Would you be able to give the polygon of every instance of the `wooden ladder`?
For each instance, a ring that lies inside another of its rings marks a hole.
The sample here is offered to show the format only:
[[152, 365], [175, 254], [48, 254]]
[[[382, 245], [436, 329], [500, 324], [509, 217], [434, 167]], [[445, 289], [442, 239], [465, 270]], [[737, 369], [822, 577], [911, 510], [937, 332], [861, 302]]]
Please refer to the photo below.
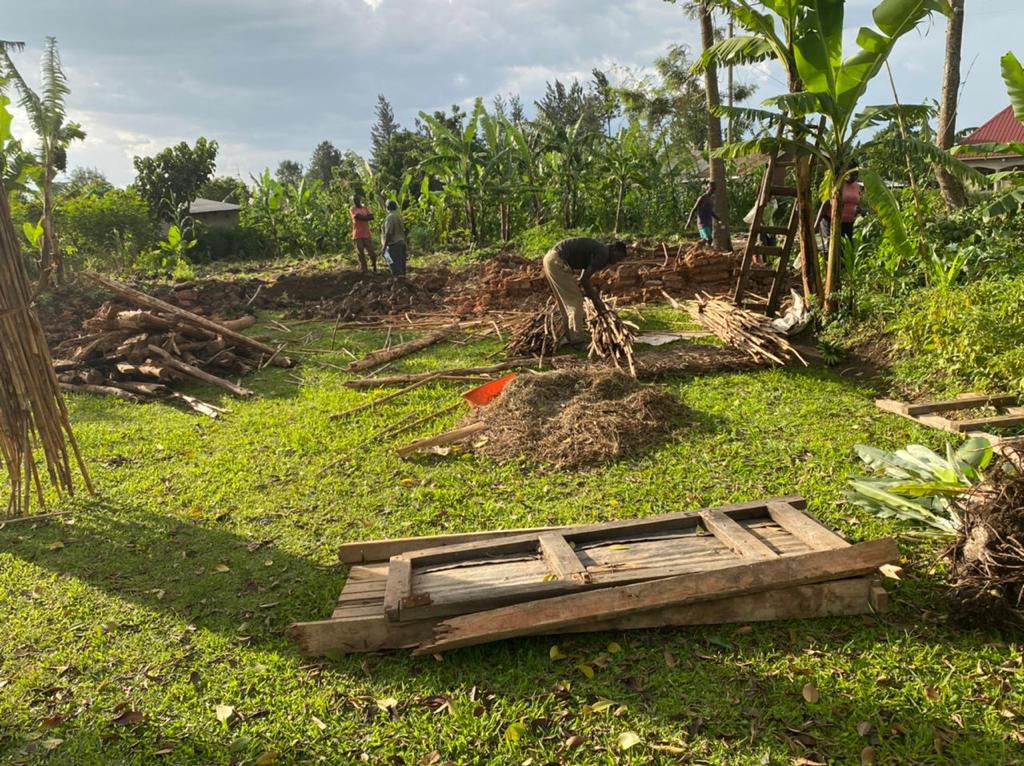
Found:
[[[776, 133], [776, 147], [770, 155], [761, 184], [733, 295], [733, 301], [740, 306], [756, 309], [763, 309], [768, 316], [774, 315], [778, 309], [786, 279], [794, 245], [799, 236], [800, 211], [797, 202], [798, 191], [796, 187], [795, 173], [790, 173], [796, 162], [796, 158], [790, 155], [780, 156], [781, 144], [786, 125], [780, 124]], [[755, 256], [777, 256], [778, 260], [766, 304], [762, 299], [752, 300], [747, 296], [747, 285]], [[794, 199], [787, 226], [766, 225], [763, 220], [765, 209], [774, 198], [788, 198]], [[762, 235], [777, 237], [775, 245], [765, 245], [760, 242]], [[819, 143], [822, 127], [819, 123], [818, 138]]]

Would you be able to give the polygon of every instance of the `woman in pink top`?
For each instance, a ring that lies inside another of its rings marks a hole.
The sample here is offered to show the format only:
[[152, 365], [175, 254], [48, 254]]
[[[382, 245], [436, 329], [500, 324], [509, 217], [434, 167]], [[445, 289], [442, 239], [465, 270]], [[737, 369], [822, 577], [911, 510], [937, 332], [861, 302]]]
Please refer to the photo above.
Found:
[[859, 175], [856, 171], [846, 176], [841, 192], [842, 207], [841, 212], [841, 231], [843, 236], [849, 238], [853, 237], [854, 224], [860, 210], [860, 200], [862, 188], [859, 182]]

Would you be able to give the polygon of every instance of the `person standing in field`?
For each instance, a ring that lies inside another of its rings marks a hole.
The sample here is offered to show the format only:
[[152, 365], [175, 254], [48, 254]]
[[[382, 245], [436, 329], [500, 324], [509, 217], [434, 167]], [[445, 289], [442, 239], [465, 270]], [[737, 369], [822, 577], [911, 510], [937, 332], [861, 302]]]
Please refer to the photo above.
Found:
[[389, 200], [386, 206], [388, 211], [382, 227], [382, 253], [387, 253], [386, 260], [390, 259], [389, 266], [392, 275], [396, 277], [404, 277], [406, 273], [407, 250], [406, 235], [404, 224], [398, 212], [397, 203], [393, 200]]
[[[599, 314], [608, 313], [598, 292], [592, 285], [591, 278], [596, 271], [624, 260], [628, 253], [624, 242], [616, 241], [608, 245], [587, 237], [575, 237], [558, 242], [543, 258], [543, 270], [558, 304], [566, 331], [566, 342], [570, 345], [578, 345], [588, 340], [584, 307], [584, 294], [590, 299]], [[576, 280], [575, 271], [583, 271], [580, 280]]]
[[[848, 240], [852, 240], [856, 220], [861, 211], [860, 203], [862, 188], [859, 182], [859, 175], [855, 170], [845, 178], [840, 194], [841, 204], [841, 215], [840, 219], [841, 235]], [[831, 201], [826, 201], [820, 207], [816, 222], [826, 246], [831, 236], [832, 226], [832, 216]]]
[[364, 205], [359, 194], [353, 196], [353, 205], [349, 211], [352, 223], [352, 236], [360, 266], [360, 272], [367, 273], [367, 256], [371, 260], [373, 272], [377, 272], [377, 255], [373, 247], [372, 236], [369, 223], [374, 217], [369, 208]]
[[706, 191], [697, 200], [689, 215], [686, 226], [687, 229], [695, 214], [698, 222], [698, 234], [701, 241], [711, 243], [713, 239], [713, 229], [714, 221], [721, 222], [721, 218], [716, 213], [714, 207], [714, 199], [715, 185], [713, 182], [708, 184]]

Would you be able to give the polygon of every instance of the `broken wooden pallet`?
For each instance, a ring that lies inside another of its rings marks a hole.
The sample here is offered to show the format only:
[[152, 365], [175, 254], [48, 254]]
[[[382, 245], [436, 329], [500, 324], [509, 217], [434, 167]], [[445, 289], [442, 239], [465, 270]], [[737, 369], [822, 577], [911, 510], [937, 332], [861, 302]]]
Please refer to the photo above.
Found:
[[[983, 436], [993, 442], [1000, 440], [997, 436], [987, 433], [985, 429], [998, 428], [1024, 428], [1024, 408], [1016, 395], [996, 394], [992, 395], [968, 393], [951, 400], [910, 403], [887, 399], [876, 400], [875, 404], [881, 410], [905, 417], [925, 426], [953, 433]], [[956, 419], [948, 417], [947, 413], [960, 412], [985, 407], [999, 409], [999, 414], [983, 417]]]
[[[573, 527], [533, 528], [363, 542], [344, 545], [338, 553], [343, 562], [354, 564], [331, 619], [293, 625], [290, 631], [306, 654], [362, 652], [415, 646], [430, 639], [443, 614], [455, 609], [474, 608], [472, 599], [490, 604], [520, 601], [502, 584], [482, 580], [475, 592], [451, 589], [439, 604], [407, 604], [404, 613], [398, 601], [399, 620], [389, 619], [384, 606], [390, 582], [393, 593], [390, 605], [394, 614], [394, 593], [406, 592], [399, 578], [408, 574], [411, 586], [430, 584], [430, 579], [414, 578], [414, 563], [422, 566], [431, 559], [414, 555], [422, 551], [435, 558], [447, 552], [449, 562], [438, 565], [449, 572], [462, 570], [468, 548], [490, 549], [479, 575], [492, 564], [507, 567], [516, 559], [540, 580], [545, 598], [650, 579], [659, 570], [655, 552], [669, 550], [673, 555], [661, 564], [676, 572], [708, 572], [760, 561], [770, 561], [815, 551], [847, 549], [850, 544], [801, 511], [803, 498], [788, 497], [685, 514], [670, 514], [652, 519]], [[552, 632], [577, 632], [862, 614], [887, 608], [886, 594], [873, 577], [850, 575], [830, 581], [788, 586], [784, 583], [759, 594], [723, 597], [700, 603], [664, 607], [558, 629]], [[409, 564], [392, 568], [387, 558], [395, 556]], [[533, 542], [523, 555], [524, 538]], [[631, 554], [636, 571], [627, 571]], [[572, 553], [584, 568], [575, 565], [568, 553]], [[526, 598], [535, 598], [537, 592], [530, 590]], [[709, 524], [717, 530], [712, 534], [704, 525]], [[494, 558], [494, 547], [504, 552]]]

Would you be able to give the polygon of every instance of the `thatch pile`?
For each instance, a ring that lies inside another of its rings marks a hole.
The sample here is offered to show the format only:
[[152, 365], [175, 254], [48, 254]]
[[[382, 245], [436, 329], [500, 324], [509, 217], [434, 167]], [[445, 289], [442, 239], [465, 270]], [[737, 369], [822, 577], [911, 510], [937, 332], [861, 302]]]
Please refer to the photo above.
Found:
[[526, 318], [513, 327], [512, 333], [504, 347], [509, 357], [514, 358], [526, 356], [534, 356], [542, 359], [552, 356], [556, 352], [565, 333], [564, 321], [554, 299], [550, 298], [542, 310]]
[[475, 450], [500, 460], [527, 459], [562, 469], [586, 467], [642, 452], [668, 438], [687, 410], [674, 397], [655, 387], [647, 386], [620, 372], [606, 371], [561, 370], [542, 374], [522, 375], [511, 382], [491, 404], [473, 411], [465, 424], [483, 421], [487, 425], [486, 438]]
[[33, 296], [12, 221], [6, 192], [0, 183], [0, 445], [9, 479], [10, 493], [6, 511], [10, 515], [23, 515], [29, 509], [33, 488], [43, 503], [43, 485], [34, 449], [38, 449], [42, 455], [50, 483], [60, 493], [72, 494], [74, 490], [72, 463], [76, 463], [88, 490], [92, 488], [69, 422], [68, 413], [60, 391], [42, 327], [32, 305]]
[[[1016, 470], [1006, 471], [993, 471], [985, 482], [977, 486], [962, 504], [960, 534], [947, 553], [951, 566], [952, 592], [955, 615], [974, 626], [1010, 626], [1024, 629], [1024, 477]], [[1019, 450], [1015, 455], [1017, 466], [1024, 455]]]
[[690, 313], [704, 328], [712, 332], [722, 341], [749, 354], [752, 358], [782, 365], [796, 358], [806, 366], [806, 362], [789, 342], [784, 334], [774, 327], [771, 319], [765, 315], [742, 308], [727, 300], [705, 296], [691, 304]]

